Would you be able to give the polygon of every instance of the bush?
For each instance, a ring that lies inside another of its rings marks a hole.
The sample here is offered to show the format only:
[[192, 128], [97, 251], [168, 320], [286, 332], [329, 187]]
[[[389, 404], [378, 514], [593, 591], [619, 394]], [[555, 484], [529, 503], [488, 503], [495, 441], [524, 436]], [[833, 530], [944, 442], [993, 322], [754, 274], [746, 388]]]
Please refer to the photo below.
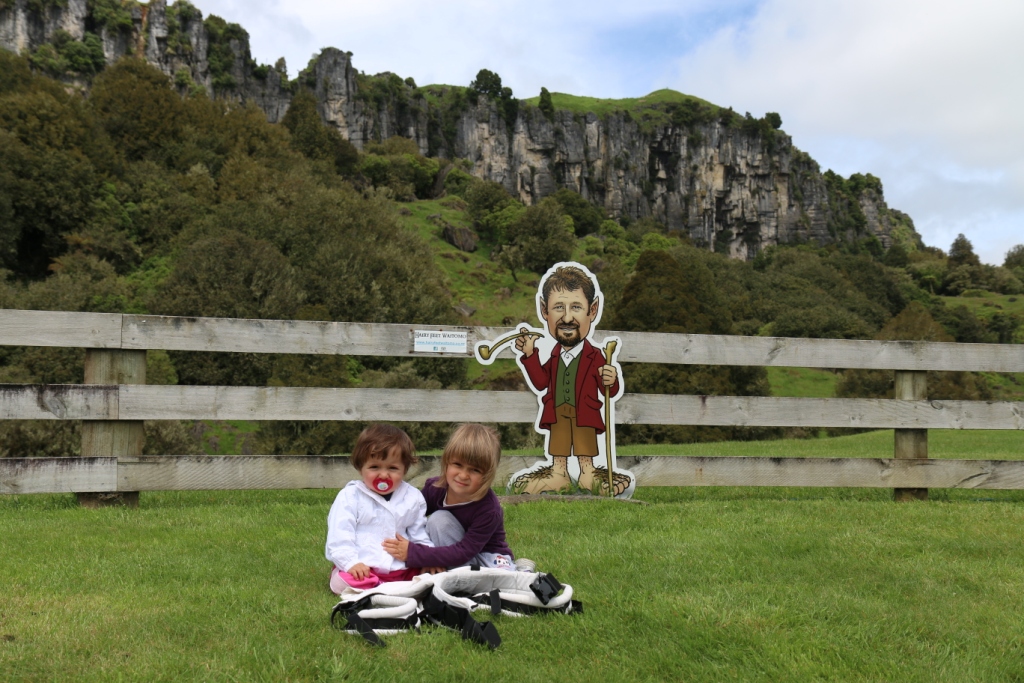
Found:
[[493, 181], [478, 180], [471, 183], [465, 194], [465, 198], [468, 204], [469, 215], [474, 221], [478, 221], [485, 215], [491, 212], [512, 198], [502, 185]]
[[[236, 55], [231, 46], [232, 41], [240, 42], [248, 40], [248, 34], [239, 24], [227, 22], [217, 15], [210, 15], [204, 22], [208, 40], [208, 62], [214, 90], [234, 89], [237, 83], [231, 73], [235, 65]], [[183, 23], [198, 18], [202, 14], [183, 0], [178, 0], [174, 6], [189, 5], [178, 10], [177, 16]]]
[[465, 199], [474, 180], [474, 177], [459, 168], [454, 168], [449, 171], [445, 177], [444, 186], [445, 192], [449, 195], [459, 196]]
[[361, 173], [376, 187], [387, 188], [392, 190], [396, 199], [410, 201], [416, 198], [430, 198], [440, 165], [438, 160], [424, 157], [420, 155], [404, 154], [381, 156], [374, 154], [368, 154], [363, 157], [360, 166]]
[[[200, 239], [177, 258], [172, 272], [151, 303], [151, 311], [167, 315], [242, 318], [288, 319], [293, 317], [303, 298], [298, 276], [288, 260], [269, 243], [231, 231], [218, 236]], [[269, 376], [272, 358], [264, 354], [194, 353], [173, 352], [171, 356], [181, 381], [186, 384], [213, 385], [224, 384], [265, 385]]]
[[59, 29], [53, 33], [52, 43], [41, 44], [31, 55], [30, 61], [36, 68], [56, 76], [68, 74], [91, 75], [99, 72], [105, 67], [106, 63], [100, 38], [93, 33], [86, 33], [81, 41], [76, 40], [64, 30]]
[[89, 15], [97, 26], [103, 27], [112, 33], [130, 33], [134, 28], [129, 3], [122, 0], [90, 0], [87, 4]]
[[551, 198], [546, 198], [536, 205], [528, 207], [517, 216], [506, 229], [507, 244], [500, 251], [502, 262], [514, 275], [516, 269], [522, 267], [537, 273], [545, 273], [553, 264], [570, 259], [575, 242], [570, 218], [564, 214], [559, 203]]
[[561, 188], [551, 196], [561, 205], [563, 211], [573, 219], [574, 229], [576, 236], [581, 237], [598, 231], [602, 222], [605, 218], [604, 213], [577, 193], [567, 188]]

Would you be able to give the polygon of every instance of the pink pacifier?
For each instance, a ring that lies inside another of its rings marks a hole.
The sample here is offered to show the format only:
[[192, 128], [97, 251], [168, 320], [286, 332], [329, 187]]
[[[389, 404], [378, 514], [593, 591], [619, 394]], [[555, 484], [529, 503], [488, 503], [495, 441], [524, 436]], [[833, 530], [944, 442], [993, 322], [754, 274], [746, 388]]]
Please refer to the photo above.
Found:
[[378, 493], [385, 494], [391, 491], [394, 486], [394, 480], [378, 477], [373, 480], [373, 489]]

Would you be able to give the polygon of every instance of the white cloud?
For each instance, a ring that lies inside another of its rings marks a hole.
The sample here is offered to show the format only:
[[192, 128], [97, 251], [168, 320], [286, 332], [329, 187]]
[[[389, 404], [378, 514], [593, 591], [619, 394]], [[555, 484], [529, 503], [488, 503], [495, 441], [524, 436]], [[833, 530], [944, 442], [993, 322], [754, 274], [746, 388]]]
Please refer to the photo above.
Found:
[[844, 174], [859, 171], [873, 172], [884, 180], [888, 203], [911, 214], [928, 243], [947, 249], [959, 231], [967, 235], [985, 262], [1000, 263], [1007, 246], [1024, 241], [1020, 219], [1024, 212], [1024, 85], [1019, 66], [1024, 63], [1024, 42], [1018, 38], [1024, 26], [1024, 3], [994, 0], [966, 3], [949, 0], [865, 0], [855, 3], [823, 3], [810, 0], [768, 0], [748, 23], [724, 27], [679, 62], [676, 87], [740, 110], [781, 112], [785, 130], [821, 164]]

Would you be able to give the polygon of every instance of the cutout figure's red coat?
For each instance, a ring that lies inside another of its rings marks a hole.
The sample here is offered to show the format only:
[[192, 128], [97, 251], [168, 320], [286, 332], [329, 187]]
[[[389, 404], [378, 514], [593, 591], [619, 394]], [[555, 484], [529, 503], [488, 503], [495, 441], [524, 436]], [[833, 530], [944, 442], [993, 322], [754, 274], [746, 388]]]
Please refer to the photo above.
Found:
[[[598, 435], [606, 431], [602, 415], [603, 405], [601, 401], [604, 391], [599, 371], [606, 363], [604, 355], [584, 338], [576, 382], [576, 408], [578, 425], [595, 428]], [[555, 384], [561, 346], [556, 344], [547, 362], [542, 365], [539, 359], [540, 353], [536, 351], [529, 357], [520, 356], [519, 361], [526, 371], [530, 382], [537, 391], [549, 390], [542, 396], [543, 408], [540, 423], [540, 428], [549, 429], [556, 419], [553, 393], [551, 389]], [[609, 397], [616, 397], [620, 388], [618, 378], [609, 388]]]

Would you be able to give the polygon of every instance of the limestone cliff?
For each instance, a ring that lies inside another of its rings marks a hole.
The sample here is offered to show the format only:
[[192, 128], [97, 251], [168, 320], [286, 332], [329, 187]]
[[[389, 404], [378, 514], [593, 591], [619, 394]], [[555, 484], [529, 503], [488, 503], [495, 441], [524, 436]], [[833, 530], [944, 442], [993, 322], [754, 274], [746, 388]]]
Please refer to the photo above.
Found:
[[351, 54], [334, 49], [323, 49], [292, 82], [281, 69], [258, 65], [252, 59], [246, 31], [215, 16], [206, 17], [185, 0], [168, 7], [165, 0], [154, 0], [147, 5], [122, 4], [120, 14], [97, 16], [83, 0], [50, 1], [0, 0], [0, 48], [29, 54], [62, 30], [78, 41], [89, 32], [99, 36], [107, 64], [127, 55], [139, 56], [164, 71], [182, 93], [201, 86], [218, 98], [257, 105], [273, 123], [281, 120], [297, 87], [315, 91], [323, 119], [361, 150], [368, 141], [399, 135], [414, 140], [425, 155], [469, 160], [473, 175], [498, 182], [526, 203], [534, 203], [562, 187], [570, 187], [614, 216], [636, 219], [651, 216], [673, 229], [686, 232], [698, 243], [739, 258], [749, 258], [771, 244], [804, 241], [826, 242], [876, 236], [885, 247], [894, 241], [920, 241], [908, 216], [886, 206], [880, 182], [868, 175], [846, 180], [822, 171], [810, 157], [793, 146], [788, 135], [749, 118], [738, 117], [717, 108], [650, 107], [653, 118], [638, 118], [623, 108], [602, 115], [562, 109], [546, 115], [538, 108], [520, 101], [513, 111], [463, 88], [440, 86], [417, 88], [393, 74], [361, 75], [352, 65]]

